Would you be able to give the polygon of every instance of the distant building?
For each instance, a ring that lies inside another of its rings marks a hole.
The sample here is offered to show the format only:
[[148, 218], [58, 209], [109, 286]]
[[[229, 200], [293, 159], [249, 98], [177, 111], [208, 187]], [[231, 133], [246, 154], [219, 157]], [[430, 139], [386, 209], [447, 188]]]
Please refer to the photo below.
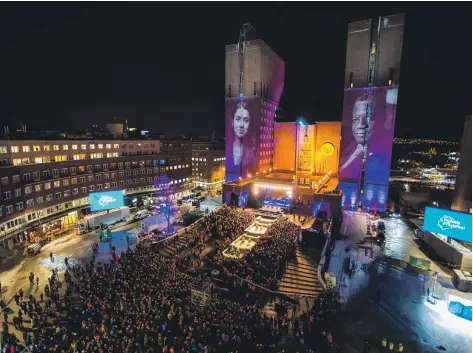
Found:
[[115, 136], [123, 134], [124, 130], [124, 124], [116, 123], [110, 123], [112, 124], [107, 124], [106, 127], [109, 133]]
[[464, 212], [472, 212], [472, 120], [471, 115], [466, 118], [463, 133], [461, 144], [460, 157], [455, 187], [455, 195], [451, 209]]
[[192, 189], [192, 170], [191, 166], [192, 144], [192, 140], [180, 139], [165, 139], [160, 141], [160, 151], [166, 155], [166, 174], [180, 190], [185, 191]]
[[196, 141], [192, 141], [192, 176], [194, 187], [199, 186], [215, 195], [217, 190], [221, 190], [223, 184], [225, 180], [225, 142]]

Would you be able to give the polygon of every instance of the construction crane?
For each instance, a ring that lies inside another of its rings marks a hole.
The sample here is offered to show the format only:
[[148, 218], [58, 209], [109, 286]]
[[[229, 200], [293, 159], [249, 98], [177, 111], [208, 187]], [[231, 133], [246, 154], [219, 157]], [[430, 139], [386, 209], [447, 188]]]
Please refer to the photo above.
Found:
[[239, 81], [239, 92], [240, 96], [244, 96], [244, 84], [245, 80], [244, 73], [244, 66], [246, 51], [246, 47], [248, 43], [250, 32], [256, 33], [255, 29], [249, 23], [245, 23], [240, 31], [238, 47], [239, 55], [240, 76]]

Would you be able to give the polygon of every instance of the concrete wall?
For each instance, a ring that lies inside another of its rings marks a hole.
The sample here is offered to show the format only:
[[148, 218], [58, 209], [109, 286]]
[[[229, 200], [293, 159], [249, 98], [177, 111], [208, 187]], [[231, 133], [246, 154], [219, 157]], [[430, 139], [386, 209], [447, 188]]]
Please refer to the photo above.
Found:
[[[256, 95], [265, 97], [274, 102], [278, 103], [283, 90], [284, 84], [285, 63], [262, 39], [254, 40], [248, 42], [246, 49], [244, 68], [244, 96], [252, 96]], [[238, 44], [226, 45], [225, 52], [225, 97], [235, 97], [239, 96], [239, 76], [240, 70], [239, 61]]]
[[352, 80], [354, 88], [359, 87], [366, 87], [368, 82], [368, 68], [370, 45], [370, 31], [371, 19], [359, 22], [349, 23], [348, 28], [347, 46], [346, 55], [345, 83], [345, 87], [350, 87], [350, 76], [353, 75]]
[[274, 123], [274, 168], [277, 170], [285, 170], [289, 171], [294, 170], [295, 166], [296, 140], [296, 131], [297, 131], [295, 122], [288, 122], [284, 123]]
[[372, 42], [376, 42], [376, 49], [375, 86], [387, 86], [393, 72], [393, 80], [392, 84], [399, 84], [399, 79], [403, 39], [404, 27], [404, 14], [391, 15], [357, 22], [349, 23], [348, 29], [346, 59], [345, 80], [345, 87], [350, 88], [350, 76], [352, 75], [353, 88], [368, 86], [368, 76], [370, 51]]
[[471, 251], [466, 249], [463, 251], [458, 249], [454, 247], [435, 235], [429, 232], [424, 232], [423, 236], [423, 240], [441, 257], [448, 263], [453, 263], [455, 267], [465, 271], [472, 272], [472, 262]]
[[398, 14], [400, 15], [387, 16], [381, 18], [376, 64], [375, 81], [375, 86], [385, 86], [389, 84], [391, 70], [393, 70], [393, 84], [399, 85], [399, 81], [402, 51], [404, 28], [404, 14]]
[[455, 187], [455, 195], [451, 209], [468, 213], [472, 205], [472, 125], [471, 116], [468, 116], [465, 121], [461, 145], [460, 158]]

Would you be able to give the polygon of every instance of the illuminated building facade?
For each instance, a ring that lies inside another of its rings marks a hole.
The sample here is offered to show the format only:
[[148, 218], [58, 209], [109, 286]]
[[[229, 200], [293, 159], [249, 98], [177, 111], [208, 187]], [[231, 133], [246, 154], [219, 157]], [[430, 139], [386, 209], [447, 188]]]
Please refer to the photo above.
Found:
[[314, 182], [319, 180], [319, 176], [331, 172], [335, 178], [338, 173], [340, 142], [341, 122], [318, 122], [310, 126], [301, 120], [297, 122], [276, 123], [274, 130], [274, 170], [280, 172], [289, 172], [295, 175], [297, 181], [297, 185], [303, 187], [316, 188]]
[[380, 211], [385, 211], [388, 192], [391, 156], [398, 91], [404, 27], [404, 15], [400, 14], [350, 23], [348, 29], [345, 78], [345, 85], [339, 166], [339, 189], [343, 191], [342, 206], [352, 208], [360, 206], [364, 209]]
[[[315, 205], [318, 199], [317, 195], [324, 194], [326, 199], [332, 199], [340, 196], [335, 190], [338, 184], [338, 170], [340, 143], [341, 122], [320, 122], [310, 125], [301, 120], [295, 122], [274, 123], [274, 148], [273, 152], [274, 158], [273, 168], [261, 171], [256, 174], [224, 185], [224, 201], [230, 202], [229, 194], [233, 193], [246, 200], [255, 201], [285, 208], [289, 208], [292, 202], [296, 199], [306, 204], [309, 202]], [[340, 205], [340, 197], [336, 203]]]
[[227, 45], [225, 51], [225, 97], [226, 125], [226, 181], [238, 180], [272, 168], [273, 164], [273, 147], [274, 122], [284, 85], [285, 62], [262, 40], [248, 40], [248, 34], [252, 27], [246, 24], [240, 34], [240, 41], [236, 44]]

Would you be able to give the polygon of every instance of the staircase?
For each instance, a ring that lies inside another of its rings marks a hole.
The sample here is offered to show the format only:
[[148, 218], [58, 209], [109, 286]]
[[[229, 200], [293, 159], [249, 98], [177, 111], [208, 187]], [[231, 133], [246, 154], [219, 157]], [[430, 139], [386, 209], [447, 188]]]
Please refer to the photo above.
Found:
[[296, 248], [296, 258], [287, 263], [285, 271], [279, 284], [278, 290], [282, 293], [289, 295], [294, 294], [298, 296], [317, 296], [322, 291], [322, 287], [319, 282], [318, 269], [318, 263], [311, 255], [311, 251], [302, 251]]
[[157, 252], [162, 256], [166, 258], [171, 257], [176, 254], [177, 254], [177, 250], [179, 246], [184, 247], [183, 251], [187, 248], [185, 248], [186, 240], [187, 238], [185, 234], [181, 234], [176, 236], [177, 238], [178, 239], [176, 243], [174, 243], [174, 239], [170, 240], [167, 246], [166, 246], [162, 249], [161, 249]]

